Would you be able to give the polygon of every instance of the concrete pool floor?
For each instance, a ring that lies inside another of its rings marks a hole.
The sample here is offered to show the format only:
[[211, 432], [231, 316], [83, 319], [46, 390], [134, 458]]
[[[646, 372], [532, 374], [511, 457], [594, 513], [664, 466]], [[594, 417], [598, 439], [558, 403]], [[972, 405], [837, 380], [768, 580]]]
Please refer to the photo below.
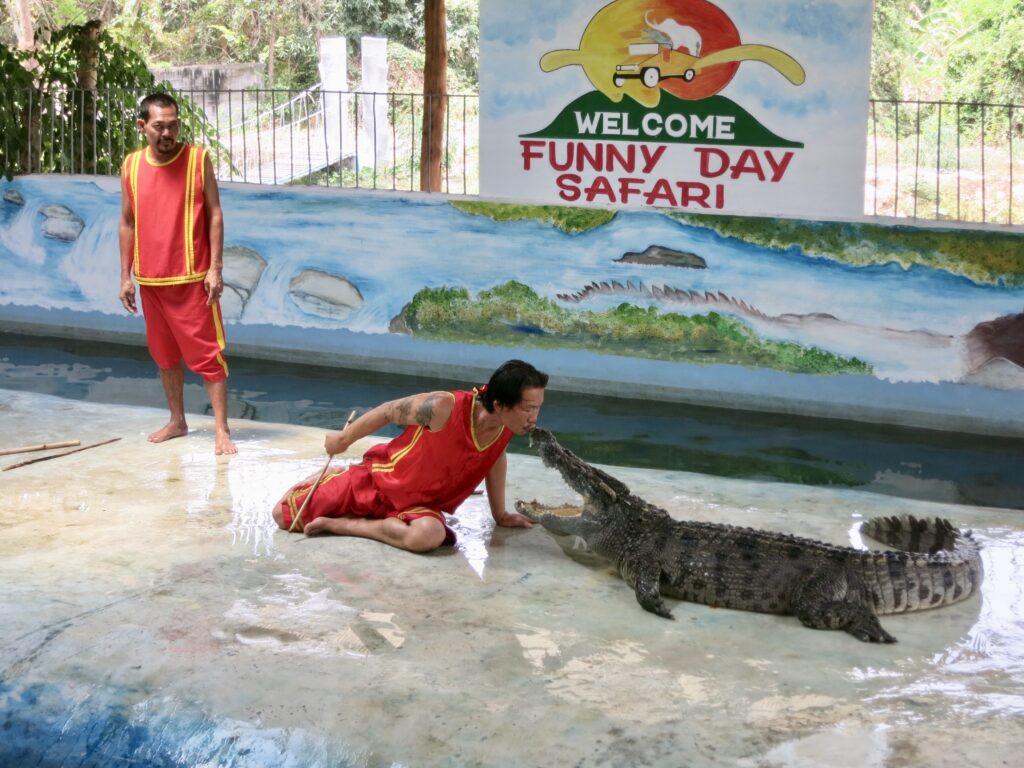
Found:
[[[770, 528], [841, 543], [857, 542], [856, 521], [875, 514], [941, 515], [973, 530], [983, 545], [985, 579], [981, 595], [947, 609], [882, 620], [898, 645], [864, 645], [844, 633], [808, 631], [795, 620], [673, 602], [673, 622], [644, 613], [623, 581], [541, 529], [494, 530], [483, 496], [474, 496], [455, 517], [458, 546], [420, 557], [357, 538], [305, 538], [275, 530], [268, 508], [288, 485], [322, 467], [322, 430], [257, 422], [234, 423], [237, 457], [214, 457], [211, 419], [191, 415], [192, 435], [154, 446], [144, 436], [164, 422], [160, 409], [92, 404], [21, 392], [0, 391], [1, 448], [66, 439], [119, 442], [0, 473], [4, 529], [0, 544], [0, 766], [564, 766], [992, 766], [1018, 764], [1024, 740], [1024, 522], [1020, 512], [896, 499], [861, 492], [730, 480], [686, 473], [612, 468], [612, 473], [675, 516]], [[557, 474], [531, 456], [511, 455], [508, 496], [554, 503], [574, 499]], [[42, 454], [0, 458], [2, 467]]]

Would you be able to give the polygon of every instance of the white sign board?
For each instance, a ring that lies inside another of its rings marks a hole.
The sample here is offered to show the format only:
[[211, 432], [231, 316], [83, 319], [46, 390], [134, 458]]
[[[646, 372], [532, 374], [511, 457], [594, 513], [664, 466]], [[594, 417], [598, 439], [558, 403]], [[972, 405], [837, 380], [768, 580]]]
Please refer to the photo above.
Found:
[[849, 218], [863, 213], [872, 0], [613, 0], [481, 0], [481, 194], [492, 198], [541, 203], [627, 207], [667, 207], [702, 213]]

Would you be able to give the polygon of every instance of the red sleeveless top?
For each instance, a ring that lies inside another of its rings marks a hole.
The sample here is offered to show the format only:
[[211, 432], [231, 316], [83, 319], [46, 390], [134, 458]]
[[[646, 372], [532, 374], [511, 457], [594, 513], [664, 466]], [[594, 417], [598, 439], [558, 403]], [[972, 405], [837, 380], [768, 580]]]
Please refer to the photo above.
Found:
[[122, 182], [134, 215], [134, 274], [139, 285], [171, 285], [203, 281], [210, 266], [210, 249], [205, 208], [204, 186], [206, 149], [200, 146], [183, 144], [174, 159], [162, 163], [152, 160], [146, 148], [133, 152], [126, 157], [122, 169]]
[[473, 416], [477, 392], [452, 391], [456, 403], [446, 427], [434, 433], [421, 426], [410, 426], [399, 436], [389, 442], [376, 445], [364, 453], [363, 462], [369, 468], [375, 487], [399, 511], [421, 506], [451, 513], [474, 491], [500, 457], [513, 436], [511, 431], [504, 427], [489, 445], [480, 445], [474, 432]]

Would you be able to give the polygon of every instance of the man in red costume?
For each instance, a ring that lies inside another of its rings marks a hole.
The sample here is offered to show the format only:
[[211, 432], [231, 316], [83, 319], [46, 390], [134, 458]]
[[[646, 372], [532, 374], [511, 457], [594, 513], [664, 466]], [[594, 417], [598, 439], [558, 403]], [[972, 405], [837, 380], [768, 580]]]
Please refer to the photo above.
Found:
[[157, 93], [142, 99], [137, 124], [148, 146], [127, 156], [122, 167], [122, 214], [119, 229], [121, 268], [120, 300], [127, 311], [137, 313], [133, 275], [139, 284], [149, 350], [158, 367], [170, 414], [169, 423], [148, 437], [153, 444], [188, 434], [184, 406], [184, 363], [204, 380], [215, 418], [215, 451], [218, 455], [237, 453], [227, 425], [227, 364], [222, 354], [225, 344], [219, 301], [222, 291], [223, 215], [211, 160], [203, 147], [178, 142], [180, 127], [178, 105], [170, 95]]
[[[326, 434], [325, 449], [330, 456], [343, 452], [356, 441], [390, 424], [407, 427], [400, 436], [367, 449], [360, 463], [343, 468], [331, 468], [319, 482], [298, 523], [306, 535], [330, 534], [370, 538], [411, 552], [428, 552], [455, 540], [454, 532], [445, 524], [444, 513], [451, 514], [484, 480], [491, 512], [498, 526], [531, 527], [531, 522], [523, 516], [506, 511], [505, 487], [507, 472], [506, 447], [514, 435], [525, 435], [535, 427], [543, 401], [548, 376], [524, 361], [510, 360], [497, 369], [485, 386], [469, 391], [434, 391], [383, 403], [360, 417], [341, 431]], [[316, 481], [316, 475], [292, 487], [275, 505], [272, 516], [281, 528], [288, 531]]]

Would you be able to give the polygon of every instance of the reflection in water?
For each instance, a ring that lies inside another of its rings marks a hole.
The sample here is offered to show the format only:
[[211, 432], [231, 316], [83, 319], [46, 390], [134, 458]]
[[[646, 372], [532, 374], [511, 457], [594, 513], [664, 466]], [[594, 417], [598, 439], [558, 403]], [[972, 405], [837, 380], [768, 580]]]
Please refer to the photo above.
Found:
[[475, 494], [460, 506], [458, 517], [449, 518], [449, 524], [457, 535], [456, 548], [479, 578], [483, 579], [490, 543], [491, 533], [493, 529], [493, 519], [489, 512], [489, 505], [485, 496]]
[[[1020, 553], [1024, 547], [1024, 532], [1003, 530], [998, 537], [975, 534], [981, 546], [984, 578], [981, 588], [981, 603], [977, 619], [962, 637], [959, 627], [951, 627], [950, 641], [931, 660], [930, 668], [914, 680], [895, 675], [894, 684], [877, 695], [878, 702], [900, 703], [910, 698], [920, 706], [947, 713], [950, 718], [968, 716], [1024, 716], [1024, 694], [1017, 683], [1024, 672], [1024, 584], [1019, 577], [1024, 563]], [[935, 621], [940, 637], [944, 622]], [[934, 619], [941, 619], [941, 612], [935, 611]], [[883, 670], [872, 676], [887, 676]], [[931, 612], [921, 617], [933, 618]]]
[[[593, 463], [695, 472], [717, 476], [861, 489], [893, 496], [995, 507], [1024, 508], [1024, 440], [948, 433], [878, 425], [696, 407], [669, 403], [609, 398], [550, 391], [541, 420], [569, 448]], [[386, 400], [427, 389], [465, 387], [470, 383], [233, 358], [230, 385], [230, 418], [338, 429], [353, 408], [362, 411]], [[0, 388], [31, 391], [96, 402], [165, 407], [154, 366], [143, 348], [7, 334], [0, 337]], [[204, 387], [189, 373], [186, 388], [186, 409], [205, 414], [209, 408]], [[510, 451], [527, 451], [525, 441], [513, 441]], [[379, 433], [387, 438], [398, 433], [394, 429]]]

